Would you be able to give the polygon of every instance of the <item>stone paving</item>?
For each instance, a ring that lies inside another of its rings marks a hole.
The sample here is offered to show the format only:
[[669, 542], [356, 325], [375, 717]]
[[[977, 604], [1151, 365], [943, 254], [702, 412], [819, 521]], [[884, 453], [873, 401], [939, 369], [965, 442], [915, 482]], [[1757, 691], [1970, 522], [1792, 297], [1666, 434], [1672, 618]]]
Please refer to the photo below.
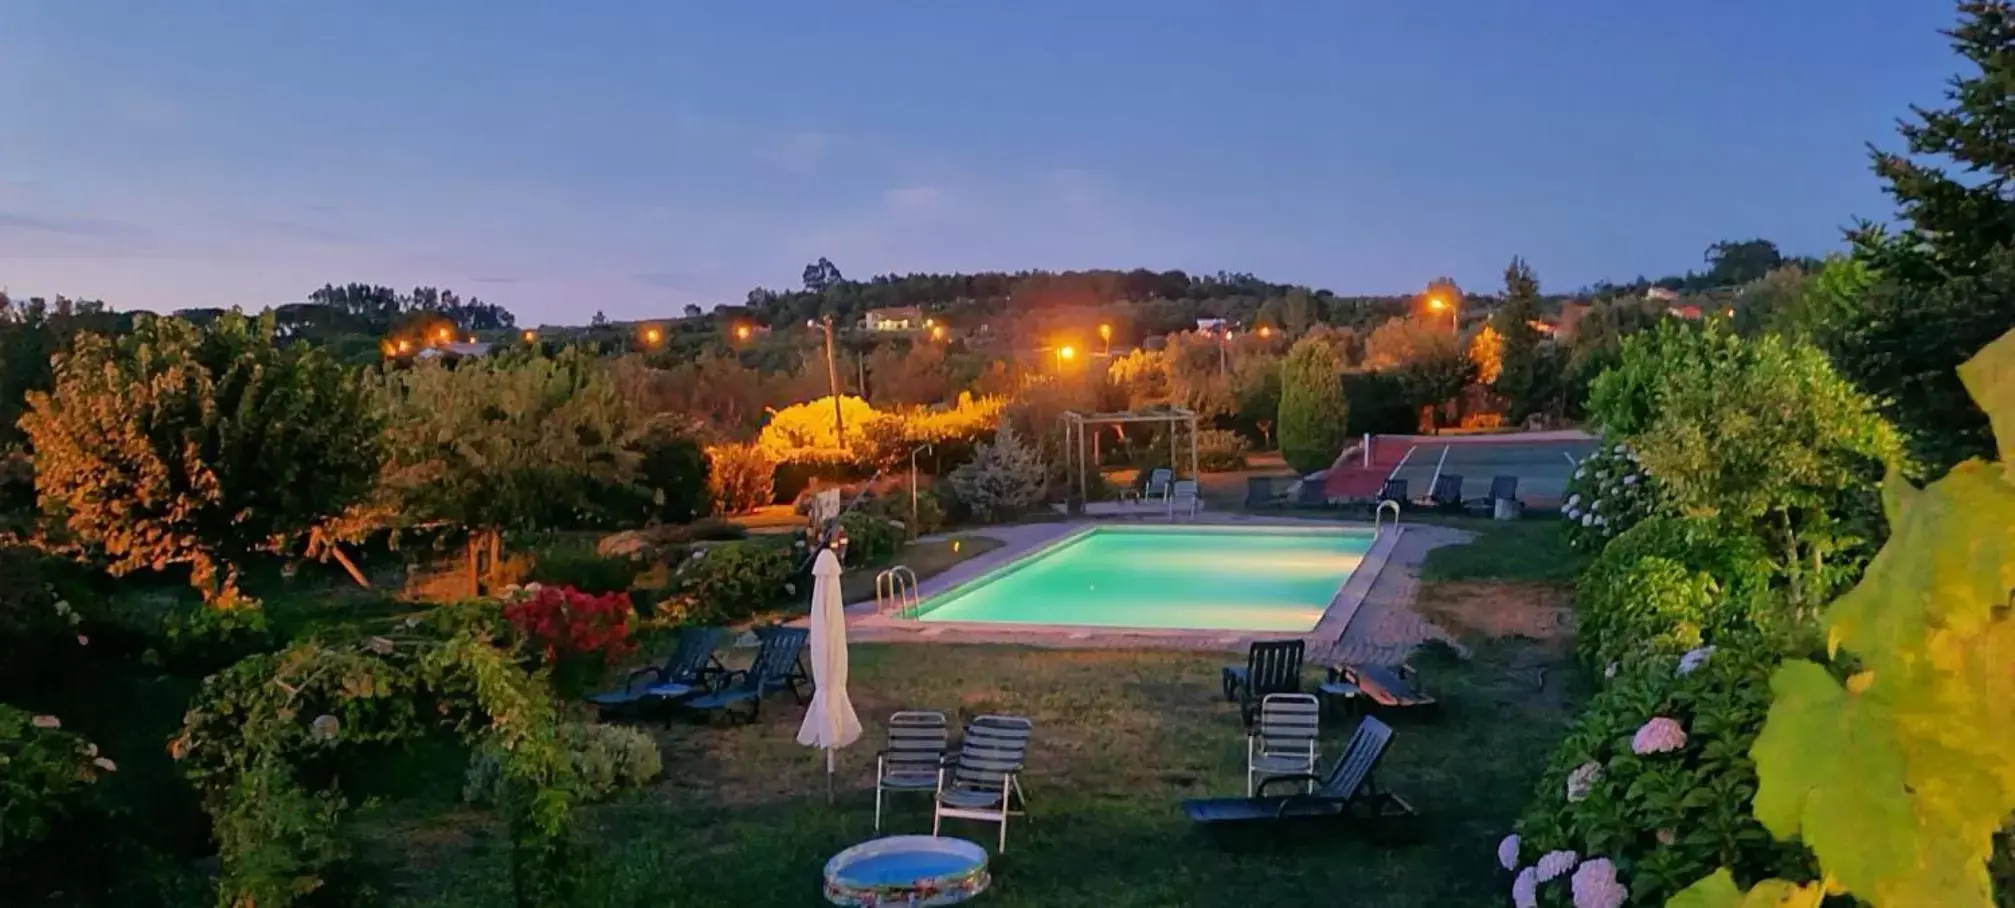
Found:
[[[1334, 608], [1309, 635], [1310, 659], [1322, 663], [1348, 661], [1364, 664], [1394, 664], [1404, 661], [1416, 646], [1434, 638], [1455, 644], [1445, 632], [1419, 617], [1411, 608], [1418, 589], [1420, 564], [1430, 548], [1469, 541], [1471, 534], [1453, 528], [1408, 524], [1392, 544], [1375, 548], [1365, 567], [1377, 572], [1352, 608]], [[1238, 631], [1127, 631], [1104, 629], [1016, 629], [1011, 626], [931, 625], [889, 620], [876, 615], [873, 601], [849, 604], [849, 637], [856, 641], [1016, 644], [1060, 648], [1152, 648], [1241, 653], [1256, 636]], [[919, 593], [923, 599], [947, 590], [1089, 525], [1081, 521], [991, 527], [977, 534], [1001, 540], [1004, 546], [921, 582]], [[1198, 523], [1277, 524], [1347, 526], [1338, 522], [1206, 513]]]

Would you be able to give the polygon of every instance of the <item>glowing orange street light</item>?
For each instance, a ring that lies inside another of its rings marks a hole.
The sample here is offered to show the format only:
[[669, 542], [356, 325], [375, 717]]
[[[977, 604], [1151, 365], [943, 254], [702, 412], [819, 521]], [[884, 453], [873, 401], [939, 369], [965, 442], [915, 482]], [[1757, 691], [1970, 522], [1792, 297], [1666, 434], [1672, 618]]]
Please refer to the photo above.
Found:
[[1451, 330], [1459, 334], [1459, 314], [1455, 308], [1439, 296], [1429, 297], [1428, 306], [1430, 310], [1438, 313], [1445, 309], [1449, 309], [1451, 320]]
[[524, 342], [530, 344], [537, 341], [537, 333], [532, 330], [524, 330], [521, 335]]
[[1059, 348], [1058, 353], [1060, 359], [1068, 361], [1074, 358], [1075, 354], [1075, 348], [1069, 345], [1065, 345]]
[[1272, 331], [1271, 326], [1263, 325], [1259, 327], [1257, 334], [1258, 333], [1261, 338], [1267, 338], [1271, 336]]
[[735, 337], [739, 340], [747, 340], [752, 332], [748, 325], [739, 325], [734, 328]]
[[935, 320], [932, 318], [926, 318], [923, 323], [925, 328], [931, 328], [935, 327]]
[[398, 341], [397, 346], [398, 352], [403, 353], [410, 352], [411, 346], [411, 341], [404, 339]]
[[648, 345], [657, 345], [662, 340], [662, 330], [654, 326], [646, 329], [643, 333], [643, 338]]
[[468, 337], [466, 343], [473, 344], [477, 343], [477, 338], [473, 335]]
[[451, 337], [451, 332], [446, 328], [441, 328], [436, 333], [436, 338], [438, 342], [445, 343], [449, 341]]
[[942, 325], [931, 326], [931, 335], [934, 340], [943, 340], [945, 336], [945, 330]]

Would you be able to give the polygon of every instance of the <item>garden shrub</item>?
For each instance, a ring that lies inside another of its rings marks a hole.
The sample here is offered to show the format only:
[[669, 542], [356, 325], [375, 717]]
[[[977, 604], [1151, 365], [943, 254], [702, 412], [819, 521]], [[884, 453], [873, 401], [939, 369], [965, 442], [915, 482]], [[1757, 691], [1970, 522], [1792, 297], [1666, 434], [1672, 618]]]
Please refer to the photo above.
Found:
[[[1774, 876], [1810, 878], [1813, 861], [1800, 845], [1774, 842], [1748, 810], [1759, 781], [1749, 752], [1763, 725], [1770, 701], [1769, 677], [1778, 660], [1778, 649], [1754, 640], [1731, 641], [1681, 657], [1642, 660], [1622, 670], [1588, 705], [1551, 756], [1532, 801], [1515, 827], [1517, 838], [1500, 848], [1500, 859], [1512, 873], [1541, 866], [1534, 900], [1514, 903], [1571, 906], [1570, 871], [1577, 862], [1607, 860], [1635, 905], [1656, 905], [1716, 867], [1731, 867], [1744, 882]], [[1551, 852], [1573, 853], [1542, 861]]]
[[[660, 749], [648, 734], [630, 727], [595, 723], [563, 723], [558, 730], [559, 743], [571, 761], [576, 773], [577, 794], [583, 802], [602, 801], [622, 791], [641, 788], [657, 777], [663, 768]], [[497, 798], [503, 764], [502, 755], [491, 749], [479, 749], [472, 754], [466, 775], [463, 796], [470, 803], [493, 803]]]
[[730, 520], [720, 517], [707, 517], [695, 521], [684, 528], [683, 538], [676, 541], [732, 541], [746, 539], [749, 535], [747, 528]]
[[1605, 441], [1600, 447], [1581, 461], [1568, 484], [1561, 514], [1568, 523], [1568, 538], [1571, 545], [1581, 551], [1595, 552], [1610, 540], [1648, 517], [1668, 510], [1656, 480], [1638, 463], [1636, 455], [1627, 444]]
[[1314, 338], [1304, 338], [1293, 344], [1282, 363], [1282, 379], [1276, 432], [1281, 453], [1290, 468], [1301, 474], [1327, 468], [1342, 450], [1349, 433], [1350, 406], [1339, 381], [1344, 364], [1332, 345]]
[[59, 822], [86, 808], [89, 786], [104, 773], [116, 770], [116, 765], [82, 737], [61, 729], [59, 717], [34, 715], [6, 704], [0, 704], [0, 869], [19, 857], [24, 847], [45, 839]]
[[1341, 380], [1341, 387], [1349, 408], [1348, 437], [1356, 437], [1365, 434], [1408, 434], [1418, 430], [1418, 411], [1406, 400], [1405, 391], [1397, 375], [1389, 372], [1358, 371], [1345, 373]]
[[679, 570], [674, 580], [688, 621], [703, 624], [729, 624], [743, 620], [783, 598], [795, 569], [790, 549], [757, 541], [723, 543], [698, 551]]
[[909, 538], [907, 527], [901, 522], [880, 513], [857, 509], [846, 512], [839, 520], [847, 539], [845, 559], [849, 566], [880, 564], [891, 559]]
[[1777, 601], [1769, 590], [1775, 572], [1760, 543], [1713, 522], [1696, 518], [1656, 517], [1639, 524], [1610, 542], [1578, 579], [1576, 593], [1576, 644], [1586, 666], [1604, 669], [1613, 662], [1630, 662], [1650, 654], [1666, 655], [1719, 641], [1725, 635], [1754, 631], [1776, 634], [1786, 629], [1773, 610]]
[[550, 587], [568, 587], [595, 594], [609, 593], [628, 589], [632, 584], [638, 567], [628, 559], [602, 556], [596, 549], [573, 545], [559, 545], [538, 552], [534, 563], [523, 579]]
[[705, 451], [709, 466], [707, 478], [712, 512], [723, 516], [745, 513], [770, 504], [774, 497], [775, 462], [765, 450], [754, 444], [724, 443], [708, 447]]
[[1016, 517], [1039, 504], [1044, 496], [1047, 471], [1036, 448], [1025, 442], [1010, 424], [1003, 423], [992, 442], [978, 444], [973, 460], [951, 471], [943, 483], [959, 511], [981, 521], [997, 521]]
[[1246, 458], [1249, 446], [1245, 438], [1234, 431], [1211, 429], [1198, 432], [1197, 451], [1199, 469], [1205, 472], [1225, 472], [1245, 469], [1247, 465]]
[[708, 454], [693, 437], [660, 426], [647, 434], [640, 443], [637, 483], [649, 496], [649, 515], [652, 522], [679, 524], [689, 522], [708, 513], [713, 505], [710, 483], [710, 466]]

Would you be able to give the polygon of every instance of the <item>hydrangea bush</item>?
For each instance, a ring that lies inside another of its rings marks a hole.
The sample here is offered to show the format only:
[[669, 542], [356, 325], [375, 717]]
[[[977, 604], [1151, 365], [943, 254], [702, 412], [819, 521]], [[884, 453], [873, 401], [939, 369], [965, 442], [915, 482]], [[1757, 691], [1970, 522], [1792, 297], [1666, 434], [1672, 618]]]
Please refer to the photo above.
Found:
[[1748, 812], [1758, 781], [1748, 753], [1770, 706], [1768, 679], [1777, 661], [1775, 647], [1744, 640], [1680, 658], [1643, 659], [1622, 669], [1592, 701], [1556, 750], [1515, 833], [1500, 844], [1498, 862], [1515, 875], [1509, 895], [1515, 905], [1603, 908], [1625, 904], [1656, 905], [1717, 866], [1732, 867], [1745, 882], [1769, 877], [1808, 878], [1813, 866], [1801, 846], [1776, 842]]
[[1606, 441], [1600, 448], [1581, 461], [1567, 487], [1567, 497], [1563, 500], [1562, 516], [1569, 524], [1568, 536], [1571, 544], [1581, 551], [1597, 551], [1608, 541], [1648, 517], [1666, 510], [1657, 482], [1638, 462], [1636, 454], [1625, 444]]
[[1720, 636], [1763, 628], [1783, 629], [1782, 604], [1771, 590], [1777, 571], [1758, 541], [1703, 519], [1657, 515], [1638, 524], [1608, 544], [1578, 579], [1576, 590], [1576, 645], [1585, 665], [1594, 670], [1647, 657], [1670, 657], [1719, 640]]

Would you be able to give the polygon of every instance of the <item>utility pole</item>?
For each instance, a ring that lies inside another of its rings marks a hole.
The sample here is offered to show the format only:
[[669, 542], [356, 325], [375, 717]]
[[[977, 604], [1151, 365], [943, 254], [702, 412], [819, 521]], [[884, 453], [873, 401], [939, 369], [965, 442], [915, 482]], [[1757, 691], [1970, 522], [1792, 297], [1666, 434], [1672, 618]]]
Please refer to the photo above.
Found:
[[823, 320], [824, 334], [830, 391], [833, 399], [836, 440], [844, 443], [844, 431], [842, 411], [840, 399], [841, 391], [837, 371], [835, 355], [834, 326], [832, 317], [828, 313]]

